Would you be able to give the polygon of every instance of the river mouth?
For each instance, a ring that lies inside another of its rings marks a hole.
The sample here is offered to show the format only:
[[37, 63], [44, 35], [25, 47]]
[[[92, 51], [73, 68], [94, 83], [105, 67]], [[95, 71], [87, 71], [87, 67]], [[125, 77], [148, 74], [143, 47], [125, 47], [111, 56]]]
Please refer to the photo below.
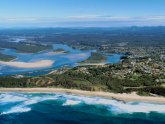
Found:
[[[80, 50], [74, 49], [71, 47], [67, 45], [61, 44], [53, 44], [53, 49], [51, 50], [42, 51], [38, 53], [19, 53], [12, 49], [6, 49], [0, 50], [1, 53], [8, 55], [16, 56], [16, 60], [15, 58], [14, 62], [30, 63], [34, 63], [38, 61], [43, 61], [45, 60], [54, 61], [54, 63], [52, 65], [45, 67], [44, 66], [39, 68], [20, 68], [6, 65], [0, 64], [0, 76], [12, 75], [17, 74], [22, 74], [26, 76], [35, 76], [40, 75], [47, 74], [51, 71], [62, 67], [67, 67], [71, 68], [79, 65], [78, 63], [83, 61], [90, 57], [92, 52], [95, 52], [95, 50]], [[118, 63], [120, 60], [121, 55], [119, 54], [113, 54], [115, 55], [107, 56], [107, 60], [106, 63]], [[68, 52], [55, 52], [53, 51], [58, 49], [62, 49], [66, 51]]]

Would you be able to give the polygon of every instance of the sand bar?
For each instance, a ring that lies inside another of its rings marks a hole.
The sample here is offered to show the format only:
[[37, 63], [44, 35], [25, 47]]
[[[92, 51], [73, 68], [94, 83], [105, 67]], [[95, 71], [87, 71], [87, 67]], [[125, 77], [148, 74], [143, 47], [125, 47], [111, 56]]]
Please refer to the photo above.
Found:
[[71, 89], [55, 88], [0, 88], [0, 92], [28, 92], [32, 93], [30, 92], [37, 93], [56, 93], [54, 92], [63, 93], [67, 93], [80, 95], [89, 96], [95, 96], [108, 98], [112, 98], [118, 100], [120, 100], [126, 102], [132, 101], [147, 102], [157, 103], [161, 103], [165, 104], [165, 97], [160, 97], [156, 96], [158, 97], [148, 96], [140, 96], [135, 93], [128, 94], [124, 93], [122, 94], [118, 94], [107, 92], [98, 92], [90, 91], [86, 91]]
[[0, 61], [0, 65], [1, 64], [14, 67], [21, 68], [37, 68], [48, 67], [53, 65], [54, 61], [50, 60], [40, 60], [42, 61], [32, 62], [18, 62], [14, 61], [8, 62]]
[[46, 54], [50, 55], [61, 54], [65, 54], [65, 51], [60, 51], [58, 52], [49, 52]]

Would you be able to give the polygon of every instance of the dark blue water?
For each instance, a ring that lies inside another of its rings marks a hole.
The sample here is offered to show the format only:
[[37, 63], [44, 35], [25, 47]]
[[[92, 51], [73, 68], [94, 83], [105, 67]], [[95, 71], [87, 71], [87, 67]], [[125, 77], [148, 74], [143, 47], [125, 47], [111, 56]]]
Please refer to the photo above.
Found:
[[[19, 53], [12, 49], [8, 49], [0, 50], [1, 53], [9, 55], [15, 56], [18, 58], [14, 61], [29, 62], [33, 62], [43, 60], [53, 60], [54, 62], [54, 63], [51, 67], [30, 69], [18, 68], [2, 65], [0, 65], [0, 76], [5, 75], [17, 74], [21, 73], [25, 73], [27, 74], [24, 75], [33, 75], [31, 76], [46, 74], [50, 72], [52, 70], [60, 68], [64, 66], [73, 67], [78, 66], [78, 63], [87, 59], [91, 54], [91, 52], [94, 52], [94, 50], [90, 50], [86, 51], [78, 50], [72, 48], [66, 45], [58, 44], [54, 44], [53, 46], [55, 50], [61, 48], [65, 50], [70, 52], [66, 54], [48, 54], [54, 50], [52, 50], [43, 51], [39, 53], [29, 54], [31, 53]], [[108, 56], [107, 63], [116, 63], [120, 61], [121, 54], [115, 54], [111, 56]], [[32, 73], [28, 73], [25, 72], [30, 72]]]
[[47, 94], [17, 93], [0, 93], [0, 124], [58, 124], [165, 124], [165, 104], [156, 104], [137, 102], [133, 102], [125, 103], [111, 99], [107, 99], [96, 97], [87, 97], [74, 95], [62, 94]]

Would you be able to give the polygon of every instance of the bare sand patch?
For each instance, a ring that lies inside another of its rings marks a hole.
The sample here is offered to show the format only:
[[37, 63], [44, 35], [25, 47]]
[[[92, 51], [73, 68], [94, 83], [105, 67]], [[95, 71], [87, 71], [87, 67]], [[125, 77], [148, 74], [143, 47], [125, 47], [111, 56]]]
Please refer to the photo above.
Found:
[[18, 62], [14, 61], [8, 62], [0, 61], [0, 65], [1, 64], [14, 67], [21, 68], [39, 68], [53, 66], [51, 65], [55, 62], [51, 60], [40, 60], [42, 61], [32, 62]]

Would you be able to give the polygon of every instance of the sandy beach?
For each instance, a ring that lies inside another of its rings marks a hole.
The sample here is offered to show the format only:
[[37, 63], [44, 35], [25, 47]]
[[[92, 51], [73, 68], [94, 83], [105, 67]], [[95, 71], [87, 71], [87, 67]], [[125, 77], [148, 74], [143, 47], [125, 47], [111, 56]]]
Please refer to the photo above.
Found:
[[51, 65], [55, 62], [51, 60], [40, 60], [42, 61], [32, 62], [20, 62], [12, 61], [8, 62], [0, 61], [0, 65], [1, 64], [14, 67], [21, 68], [39, 68], [53, 66]]
[[50, 55], [61, 54], [66, 54], [65, 51], [60, 51], [58, 52], [49, 52], [46, 54]]
[[135, 101], [144, 102], [161, 103], [165, 103], [165, 97], [161, 97], [145, 96], [140, 96], [138, 95], [134, 92], [130, 94], [122, 93], [124, 94], [119, 94], [107, 92], [102, 92], [86, 91], [71, 89], [55, 88], [0, 88], [0, 92], [28, 92], [32, 93], [30, 92], [37, 93], [66, 93], [79, 95], [90, 96], [95, 96], [108, 98], [112, 98], [118, 100], [125, 101], [123, 102]]

